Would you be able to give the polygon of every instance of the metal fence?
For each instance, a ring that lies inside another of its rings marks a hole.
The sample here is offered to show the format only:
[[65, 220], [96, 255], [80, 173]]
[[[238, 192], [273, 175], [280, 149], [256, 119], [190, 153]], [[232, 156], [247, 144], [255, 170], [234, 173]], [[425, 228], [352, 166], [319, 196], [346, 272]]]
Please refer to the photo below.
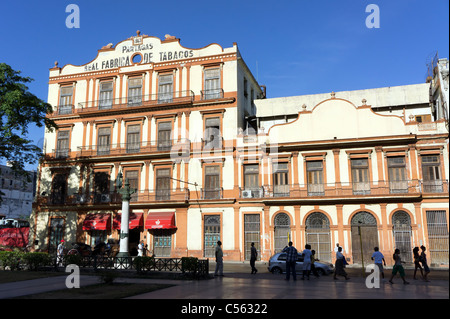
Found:
[[140, 273], [145, 273], [151, 271], [165, 271], [185, 273], [189, 273], [197, 277], [207, 277], [209, 273], [209, 259], [198, 259], [196, 262], [196, 267], [187, 269], [184, 265], [183, 258], [168, 258], [146, 257], [119, 257], [97, 256], [85, 256], [73, 255], [71, 256], [58, 256], [53, 259], [53, 266], [56, 270], [60, 267], [65, 267], [71, 264], [75, 264], [81, 268], [90, 268], [94, 270], [135, 270]]

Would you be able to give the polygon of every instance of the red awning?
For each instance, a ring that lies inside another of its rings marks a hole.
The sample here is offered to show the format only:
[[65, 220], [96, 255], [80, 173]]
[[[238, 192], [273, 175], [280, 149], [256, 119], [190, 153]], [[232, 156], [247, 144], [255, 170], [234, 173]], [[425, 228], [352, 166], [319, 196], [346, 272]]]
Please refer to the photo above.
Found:
[[148, 229], [174, 229], [176, 228], [175, 223], [175, 213], [173, 212], [159, 212], [155, 213], [149, 213], [145, 222], [145, 228]]
[[110, 230], [111, 228], [111, 215], [109, 214], [88, 214], [85, 219], [83, 223], [83, 227], [82, 227], [84, 231], [95, 230]]
[[[131, 229], [138, 228], [143, 226], [143, 213], [130, 213], [129, 218], [129, 229]], [[116, 229], [120, 229], [121, 227], [121, 214], [117, 214], [114, 218], [113, 223], [113, 228]]]

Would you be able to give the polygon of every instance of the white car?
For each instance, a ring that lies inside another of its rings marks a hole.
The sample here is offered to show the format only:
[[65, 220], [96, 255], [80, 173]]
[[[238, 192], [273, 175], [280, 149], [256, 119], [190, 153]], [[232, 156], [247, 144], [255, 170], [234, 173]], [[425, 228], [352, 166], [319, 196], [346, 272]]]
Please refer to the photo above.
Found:
[[[268, 270], [273, 273], [276, 274], [286, 273], [286, 259], [287, 253], [278, 253], [274, 255], [269, 259], [269, 263]], [[326, 263], [318, 261], [315, 261], [314, 265], [319, 275], [327, 275], [333, 273], [333, 265], [330, 263]], [[296, 264], [296, 273], [302, 273], [303, 269], [303, 257], [298, 253], [298, 258]]]

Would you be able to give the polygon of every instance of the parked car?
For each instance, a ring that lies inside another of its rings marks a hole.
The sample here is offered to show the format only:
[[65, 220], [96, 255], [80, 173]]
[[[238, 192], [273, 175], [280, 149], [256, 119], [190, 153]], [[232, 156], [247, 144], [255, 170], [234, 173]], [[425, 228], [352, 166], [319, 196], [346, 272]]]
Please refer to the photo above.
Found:
[[[268, 270], [273, 273], [276, 274], [286, 273], [286, 253], [278, 253], [274, 255], [269, 259], [269, 263]], [[330, 263], [315, 261], [314, 265], [320, 275], [327, 275], [333, 273], [333, 265]], [[296, 273], [302, 273], [303, 269], [303, 258], [299, 253], [296, 265]]]

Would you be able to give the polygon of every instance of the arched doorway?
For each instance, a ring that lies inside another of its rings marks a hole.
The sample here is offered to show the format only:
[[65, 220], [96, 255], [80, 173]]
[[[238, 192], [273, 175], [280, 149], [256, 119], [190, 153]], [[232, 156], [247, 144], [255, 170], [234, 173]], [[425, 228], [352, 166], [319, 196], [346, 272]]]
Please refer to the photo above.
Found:
[[374, 251], [374, 247], [378, 246], [378, 238], [377, 223], [375, 217], [368, 212], [362, 211], [354, 215], [351, 221], [352, 249], [353, 263], [361, 264], [363, 259], [365, 265], [372, 263], [371, 257]]
[[283, 248], [287, 246], [289, 241], [292, 241], [292, 237], [290, 231], [290, 217], [285, 213], [279, 213], [275, 216], [274, 223], [274, 253], [282, 252]]
[[409, 214], [403, 211], [397, 211], [392, 215], [393, 234], [395, 246], [394, 248], [400, 250], [402, 260], [406, 262], [412, 262], [412, 256], [411, 233], [411, 220]]
[[330, 224], [329, 220], [325, 214], [318, 212], [314, 212], [307, 217], [306, 222], [306, 243], [311, 245], [311, 249], [316, 251], [316, 259], [319, 259], [321, 261], [331, 262], [331, 251], [330, 228]]

